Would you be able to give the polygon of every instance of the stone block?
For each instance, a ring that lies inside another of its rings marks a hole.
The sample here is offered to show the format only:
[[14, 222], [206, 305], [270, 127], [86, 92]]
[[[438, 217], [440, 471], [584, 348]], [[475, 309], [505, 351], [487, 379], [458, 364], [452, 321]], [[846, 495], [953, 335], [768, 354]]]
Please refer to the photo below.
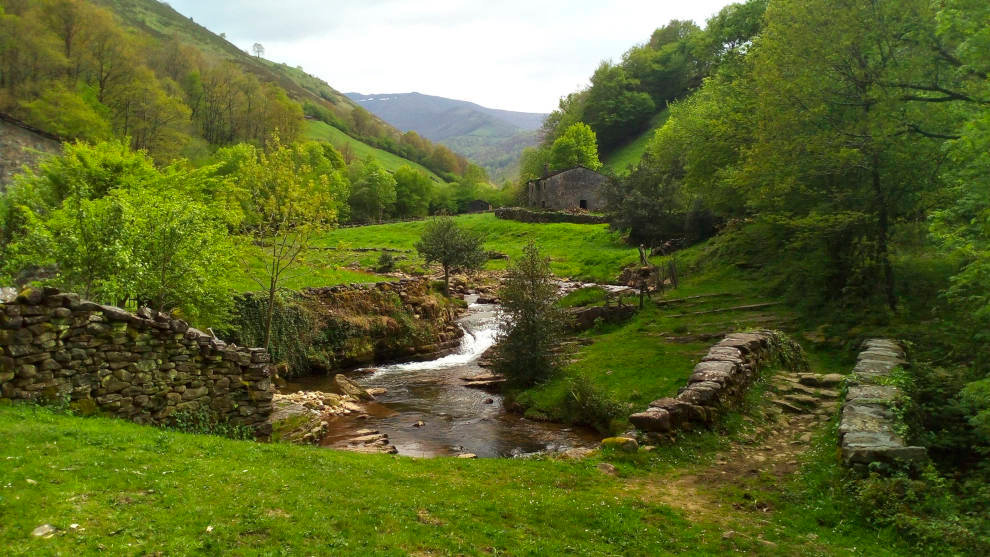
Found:
[[641, 430], [649, 432], [666, 432], [671, 430], [671, 423], [670, 414], [665, 410], [658, 408], [651, 408], [643, 412], [637, 413], [629, 416], [629, 420], [632, 425]]

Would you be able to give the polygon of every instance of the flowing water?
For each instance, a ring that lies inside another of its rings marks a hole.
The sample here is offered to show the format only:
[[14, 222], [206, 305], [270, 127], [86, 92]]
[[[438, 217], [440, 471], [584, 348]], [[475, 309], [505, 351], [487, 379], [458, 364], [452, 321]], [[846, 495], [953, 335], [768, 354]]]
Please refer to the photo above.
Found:
[[[501, 396], [465, 386], [461, 378], [488, 372], [477, 364], [479, 357], [493, 345], [496, 331], [496, 305], [471, 303], [477, 298], [470, 295], [468, 313], [458, 321], [465, 333], [460, 348], [454, 353], [434, 360], [384, 366], [367, 373], [357, 370], [349, 376], [364, 388], [382, 387], [388, 391], [376, 397], [376, 402], [367, 405], [368, 417], [361, 419], [354, 416], [339, 417], [330, 423], [330, 435], [323, 443], [331, 445], [361, 429], [375, 429], [387, 434], [401, 455], [430, 456], [472, 453], [480, 457], [502, 457], [596, 445], [599, 438], [593, 431], [530, 420], [504, 410]], [[290, 386], [297, 390], [329, 390], [331, 377], [306, 377]]]

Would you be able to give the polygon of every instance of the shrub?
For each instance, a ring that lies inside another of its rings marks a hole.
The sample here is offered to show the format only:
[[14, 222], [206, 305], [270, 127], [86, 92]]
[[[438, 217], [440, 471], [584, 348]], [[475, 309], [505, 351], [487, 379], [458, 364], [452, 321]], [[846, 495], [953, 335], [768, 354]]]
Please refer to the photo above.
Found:
[[559, 297], [558, 290], [549, 266], [549, 259], [542, 255], [536, 245], [531, 242], [523, 250], [523, 256], [510, 265], [507, 275], [499, 294], [502, 305], [494, 363], [495, 370], [506, 376], [510, 383], [520, 386], [530, 386], [548, 378], [558, 369], [559, 363], [554, 350], [563, 333], [564, 315], [558, 304]]

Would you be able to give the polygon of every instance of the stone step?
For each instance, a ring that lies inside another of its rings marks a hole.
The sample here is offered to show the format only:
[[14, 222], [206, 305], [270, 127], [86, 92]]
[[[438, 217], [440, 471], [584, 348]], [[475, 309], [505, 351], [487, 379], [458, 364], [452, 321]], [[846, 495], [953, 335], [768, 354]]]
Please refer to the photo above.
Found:
[[770, 400], [785, 412], [796, 414], [801, 414], [805, 413], [805, 410], [795, 405], [788, 401], [781, 399], [774, 398]]

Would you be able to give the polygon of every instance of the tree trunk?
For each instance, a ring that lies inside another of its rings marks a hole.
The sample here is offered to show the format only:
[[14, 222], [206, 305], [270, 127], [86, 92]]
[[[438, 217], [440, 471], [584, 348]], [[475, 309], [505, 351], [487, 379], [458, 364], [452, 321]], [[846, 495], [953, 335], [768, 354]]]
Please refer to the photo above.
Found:
[[266, 310], [266, 319], [265, 332], [264, 347], [266, 351], [270, 349], [271, 332], [273, 319], [274, 301], [276, 290], [274, 282], [273, 282], [269, 290], [268, 303]]
[[872, 168], [872, 180], [877, 202], [879, 234], [878, 241], [878, 253], [883, 269], [883, 287], [887, 303], [892, 311], [896, 311], [897, 302], [894, 289], [895, 285], [893, 270], [890, 262], [888, 241], [889, 235], [889, 219], [887, 201], [881, 189], [881, 179], [879, 167], [879, 156], [874, 152]]

